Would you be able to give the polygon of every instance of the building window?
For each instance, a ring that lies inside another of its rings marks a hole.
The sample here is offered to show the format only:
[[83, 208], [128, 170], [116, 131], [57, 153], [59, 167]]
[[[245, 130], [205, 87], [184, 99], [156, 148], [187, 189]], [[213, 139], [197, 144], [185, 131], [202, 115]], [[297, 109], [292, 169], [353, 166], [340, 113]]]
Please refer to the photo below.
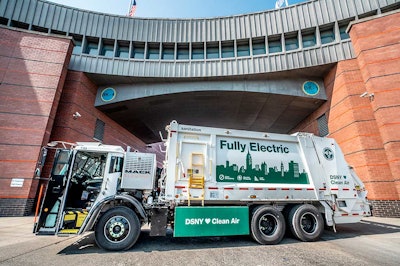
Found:
[[375, 10], [362, 14], [358, 15], [358, 19], [361, 19], [377, 15], [377, 10]]
[[96, 123], [94, 133], [94, 139], [101, 142], [103, 141], [104, 133], [105, 124], [102, 120], [98, 119], [96, 119]]
[[192, 46], [192, 59], [196, 60], [197, 59], [204, 59], [204, 44], [202, 43], [193, 43]]
[[346, 32], [347, 26], [346, 24], [345, 26], [341, 26], [339, 27], [340, 35], [341, 40], [345, 40], [350, 38], [348, 33]]
[[240, 57], [246, 56], [250, 56], [249, 40], [240, 40], [238, 41], [237, 42], [237, 56]]
[[107, 57], [114, 57], [114, 41], [112, 40], [103, 40], [103, 43], [100, 55]]
[[208, 43], [207, 46], [207, 59], [215, 59], [219, 58], [219, 48], [218, 43]]
[[303, 48], [305, 48], [312, 47], [316, 45], [316, 41], [315, 30], [311, 31], [313, 32], [302, 32], [302, 40]]
[[[33, 25], [32, 26], [32, 30], [37, 31], [37, 32], [48, 33], [49, 31], [49, 29], [47, 28], [37, 26]], [[75, 36], [73, 36], [74, 38], [75, 41]], [[79, 39], [82, 41], [82, 38]], [[3, 24], [6, 25], [8, 24]], [[1, 22], [0, 24], [2, 24]]]
[[81, 54], [82, 52], [82, 43], [83, 37], [78, 35], [72, 35], [73, 39], [73, 45], [74, 43], [73, 52], [71, 53], [76, 54]]
[[189, 45], [187, 44], [178, 44], [177, 49], [177, 60], [188, 60], [189, 58]]
[[132, 58], [137, 59], [144, 59], [144, 55], [145, 47], [144, 43], [133, 43], [132, 50]]
[[281, 36], [274, 36], [276, 37], [272, 37], [268, 38], [268, 47], [269, 53], [275, 53], [282, 52], [282, 49]]
[[318, 118], [317, 119], [318, 126], [319, 132], [319, 136], [323, 137], [328, 135], [329, 133], [327, 118], [325, 114], [324, 114]]
[[29, 24], [17, 21], [12, 20], [11, 22], [11, 26], [14, 27], [22, 29], [24, 29], [28, 30], [29, 28]]
[[286, 51], [295, 50], [299, 48], [299, 45], [297, 33], [290, 33], [292, 34], [285, 35], [285, 47]]
[[400, 3], [394, 3], [396, 4], [391, 4], [387, 6], [383, 7], [380, 8], [382, 13], [385, 13], [399, 9], [400, 5]]
[[265, 39], [263, 38], [261, 39], [253, 39], [252, 42], [252, 47], [253, 55], [261, 55], [266, 54], [266, 52]]
[[81, 54], [82, 50], [82, 41], [77, 40], [77, 41], [72, 42], [74, 43], [74, 45], [72, 53], [75, 54]]
[[116, 57], [123, 58], [129, 58], [129, 42], [118, 41], [117, 46]]
[[68, 34], [66, 32], [62, 31], [55, 30], [51, 30], [51, 34], [61, 35], [65, 36]]
[[321, 40], [321, 44], [325, 44], [334, 42], [335, 40], [335, 35], [333, 26], [332, 26], [328, 28], [321, 28], [320, 31]]
[[158, 60], [160, 57], [160, 47], [158, 43], [150, 44], [149, 42], [148, 47], [148, 49], [146, 59], [153, 60]]
[[222, 48], [221, 46], [222, 52], [222, 58], [229, 58], [234, 57], [234, 43], [232, 42], [226, 42], [222, 43]]
[[167, 60], [174, 60], [174, 44], [166, 44], [164, 45], [163, 43], [162, 58], [162, 59]]
[[339, 23], [339, 31], [341, 40], [345, 40], [350, 38], [349, 34], [346, 31], [347, 28], [350, 22], [351, 21], [355, 19], [353, 17], [352, 19], [342, 22]]
[[87, 41], [85, 52], [87, 54], [94, 55], [98, 55], [98, 43], [99, 41], [95, 39], [88, 38]]
[[[0, 24], [3, 25], [8, 25], [8, 19], [3, 17], [0, 17]], [[33, 30], [39, 31], [40, 30], [36, 30], [33, 25], [32, 29], [33, 27]]]

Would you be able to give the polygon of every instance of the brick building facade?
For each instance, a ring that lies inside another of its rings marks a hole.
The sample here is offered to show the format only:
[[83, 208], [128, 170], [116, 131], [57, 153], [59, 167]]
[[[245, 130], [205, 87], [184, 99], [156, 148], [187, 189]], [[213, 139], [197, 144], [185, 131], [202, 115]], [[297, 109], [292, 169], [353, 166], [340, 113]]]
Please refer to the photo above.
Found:
[[[0, 134], [0, 216], [9, 216], [28, 215], [32, 213], [39, 191], [40, 180], [33, 177], [41, 147], [53, 140], [60, 140], [68, 142], [85, 141], [93, 141], [95, 127], [97, 119], [104, 123], [104, 130], [103, 143], [118, 145], [142, 151], [150, 151], [144, 143], [94, 107], [97, 86], [82, 72], [69, 71], [67, 67], [70, 59], [73, 45], [71, 39], [15, 29], [0, 28], [0, 88], [0, 115], [1, 119]], [[80, 119], [74, 119], [73, 114], [78, 111], [81, 115]]]
[[[400, 217], [400, 84], [400, 30], [398, 26], [400, 22], [400, 13], [395, 13], [390, 15], [368, 19], [352, 25], [350, 29], [350, 34], [356, 53], [356, 59], [341, 61], [326, 75], [325, 80], [329, 100], [318, 110], [294, 130], [312, 132], [318, 134], [316, 119], [323, 114], [327, 114], [330, 136], [336, 140], [344, 152], [348, 163], [353, 166], [367, 187], [369, 199], [372, 205], [374, 215]], [[359, 97], [366, 92], [366, 97]]]

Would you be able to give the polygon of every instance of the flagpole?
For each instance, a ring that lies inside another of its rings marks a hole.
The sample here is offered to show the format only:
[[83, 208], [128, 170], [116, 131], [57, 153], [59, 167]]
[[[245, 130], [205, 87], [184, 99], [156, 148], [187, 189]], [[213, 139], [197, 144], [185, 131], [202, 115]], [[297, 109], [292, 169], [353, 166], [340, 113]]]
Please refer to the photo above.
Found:
[[131, 9], [133, 1], [134, 0], [130, 0], [129, 3], [128, 12], [128, 16]]

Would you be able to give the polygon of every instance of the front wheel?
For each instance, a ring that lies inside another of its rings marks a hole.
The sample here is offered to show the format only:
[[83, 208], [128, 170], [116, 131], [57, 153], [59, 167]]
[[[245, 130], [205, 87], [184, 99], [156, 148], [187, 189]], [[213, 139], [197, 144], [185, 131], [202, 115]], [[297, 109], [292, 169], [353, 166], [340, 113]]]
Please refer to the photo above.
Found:
[[95, 231], [95, 240], [98, 246], [104, 249], [116, 251], [117, 250], [126, 250], [132, 247], [136, 242], [140, 234], [141, 228], [139, 220], [136, 214], [133, 210], [123, 206], [113, 208], [104, 213], [100, 218], [97, 224]]
[[276, 244], [280, 242], [284, 236], [286, 226], [284, 217], [282, 213], [276, 209], [270, 206], [261, 206], [256, 209], [253, 214], [251, 220], [251, 234], [254, 240], [261, 244], [266, 244], [271, 245]]
[[315, 206], [308, 204], [294, 206], [289, 212], [288, 221], [290, 229], [294, 236], [300, 240], [307, 242], [311, 241], [315, 241], [319, 238], [323, 231], [324, 227], [324, 222], [321, 214]]

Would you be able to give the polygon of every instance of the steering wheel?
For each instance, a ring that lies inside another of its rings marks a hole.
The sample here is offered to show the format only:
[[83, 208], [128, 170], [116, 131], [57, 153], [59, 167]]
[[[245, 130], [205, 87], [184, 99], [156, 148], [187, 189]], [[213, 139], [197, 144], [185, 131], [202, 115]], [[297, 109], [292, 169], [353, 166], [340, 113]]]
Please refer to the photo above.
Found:
[[81, 184], [85, 182], [87, 180], [92, 178], [92, 175], [87, 170], [83, 169], [81, 169], [81, 171], [77, 173], [75, 173], [71, 179], [71, 183], [72, 182], [76, 184]]

